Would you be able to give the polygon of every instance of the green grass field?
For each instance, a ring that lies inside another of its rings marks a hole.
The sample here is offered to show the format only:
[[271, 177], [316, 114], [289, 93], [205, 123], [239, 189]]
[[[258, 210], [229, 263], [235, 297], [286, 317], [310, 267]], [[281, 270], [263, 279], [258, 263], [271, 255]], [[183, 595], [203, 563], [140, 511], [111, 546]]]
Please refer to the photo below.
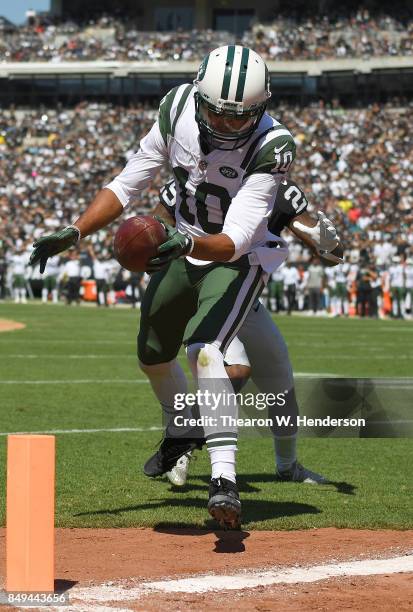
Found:
[[[161, 434], [148, 429], [161, 426], [160, 410], [148, 385], [136, 365], [136, 332], [139, 314], [131, 310], [0, 304], [0, 317], [20, 321], [28, 325], [24, 330], [2, 333], [0, 340], [0, 522], [4, 524], [6, 432], [131, 428], [142, 428], [135, 432], [57, 433], [57, 525], [69, 527], [126, 526], [211, 526], [206, 509], [209, 467], [207, 453], [203, 451], [192, 464], [190, 480], [183, 490], [173, 490], [167, 480], [148, 480], [142, 473], [143, 462], [153, 452]], [[292, 529], [330, 526], [375, 528], [384, 527], [405, 529], [413, 526], [411, 507], [411, 469], [413, 456], [411, 439], [303, 438], [299, 444], [299, 458], [305, 465], [328, 476], [336, 484], [322, 487], [290, 483], [280, 484], [273, 481], [274, 464], [271, 438], [241, 438], [238, 456], [239, 485], [242, 497], [244, 525], [247, 529]], [[408, 377], [413, 375], [413, 324], [401, 321], [347, 320], [279, 317], [277, 321], [288, 342], [295, 372], [361, 377]]]

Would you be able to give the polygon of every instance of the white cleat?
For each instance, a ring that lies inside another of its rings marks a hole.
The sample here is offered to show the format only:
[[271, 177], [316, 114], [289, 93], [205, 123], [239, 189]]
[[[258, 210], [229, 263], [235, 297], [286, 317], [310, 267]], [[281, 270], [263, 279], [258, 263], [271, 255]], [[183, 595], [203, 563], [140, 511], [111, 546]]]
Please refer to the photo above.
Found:
[[179, 487], [184, 486], [186, 482], [189, 468], [189, 464], [192, 457], [192, 452], [190, 451], [185, 454], [179, 458], [174, 466], [170, 471], [166, 472], [166, 475], [172, 485]]
[[295, 482], [311, 484], [328, 484], [330, 481], [323, 476], [312, 471], [306, 468], [296, 461], [293, 465], [290, 470], [279, 472], [277, 469], [276, 476], [276, 480], [282, 482]]

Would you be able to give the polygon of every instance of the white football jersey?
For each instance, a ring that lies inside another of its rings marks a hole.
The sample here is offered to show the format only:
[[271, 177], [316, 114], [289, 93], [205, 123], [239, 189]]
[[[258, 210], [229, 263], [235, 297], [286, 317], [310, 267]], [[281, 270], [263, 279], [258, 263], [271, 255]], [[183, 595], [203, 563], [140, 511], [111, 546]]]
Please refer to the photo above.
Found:
[[335, 277], [335, 281], [338, 283], [346, 284], [348, 279], [348, 276], [350, 271], [350, 267], [348, 263], [344, 262], [332, 268], [333, 271], [334, 269]]
[[403, 264], [392, 264], [389, 268], [390, 287], [404, 287], [404, 268]]
[[409, 289], [413, 288], [413, 265], [409, 264], [407, 264], [405, 268], [405, 282], [406, 288], [410, 288]]
[[[194, 86], [182, 85], [171, 90], [161, 102], [158, 120], [147, 135], [141, 141], [139, 151], [131, 158], [123, 171], [106, 187], [112, 190], [124, 206], [130, 204], [151, 181], [161, 167], [168, 162], [175, 177], [176, 197], [176, 225], [179, 230], [198, 237], [225, 232], [235, 244], [234, 262], [243, 255], [265, 245], [268, 239], [267, 223], [272, 211], [278, 186], [288, 171], [295, 156], [295, 145], [291, 133], [280, 123], [266, 113], [246, 145], [233, 151], [215, 149], [208, 152], [201, 149], [199, 129], [195, 119]], [[187, 257], [195, 265], [204, 265], [210, 263]]]
[[28, 275], [29, 271], [27, 268], [29, 261], [30, 256], [28, 252], [24, 252], [22, 253], [14, 253], [9, 260], [11, 265], [12, 274], [17, 275], [24, 276]]
[[60, 257], [61, 256], [57, 255], [48, 258], [47, 263], [46, 272], [46, 276], [57, 276], [59, 273], [60, 261]]

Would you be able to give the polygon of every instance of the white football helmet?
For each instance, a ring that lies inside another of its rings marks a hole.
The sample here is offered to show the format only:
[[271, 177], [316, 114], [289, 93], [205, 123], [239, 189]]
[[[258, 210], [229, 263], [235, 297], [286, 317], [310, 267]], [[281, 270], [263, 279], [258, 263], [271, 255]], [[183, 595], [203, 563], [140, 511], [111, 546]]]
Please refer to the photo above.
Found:
[[232, 150], [243, 146], [257, 127], [265, 111], [267, 102], [271, 95], [269, 87], [269, 78], [267, 66], [263, 60], [254, 50], [238, 45], [228, 45], [216, 49], [211, 52], [203, 59], [194, 82], [197, 90], [195, 94], [196, 112], [195, 116], [201, 134], [208, 144], [214, 148]]

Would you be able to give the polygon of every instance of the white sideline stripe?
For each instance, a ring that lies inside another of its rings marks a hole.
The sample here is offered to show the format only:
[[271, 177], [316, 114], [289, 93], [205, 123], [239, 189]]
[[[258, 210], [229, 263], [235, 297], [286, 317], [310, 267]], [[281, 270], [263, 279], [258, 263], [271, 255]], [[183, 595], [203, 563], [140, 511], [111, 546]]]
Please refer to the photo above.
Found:
[[[74, 384], [149, 384], [148, 379], [70, 379], [62, 380], [58, 379], [54, 380], [0, 380], [0, 384], [15, 385], [25, 384], [29, 385]], [[373, 377], [361, 377], [356, 380], [364, 379], [373, 381], [374, 384], [382, 386], [389, 389], [398, 388], [403, 388], [408, 389], [412, 388], [413, 380], [411, 377], [400, 377], [395, 380], [390, 378], [391, 383], [386, 383], [385, 379], [377, 379]], [[295, 372], [293, 378], [316, 378], [353, 379], [354, 377], [340, 373], [329, 373], [323, 372], [319, 373], [309, 372]]]
[[[73, 379], [61, 380], [57, 379], [55, 380], [0, 380], [0, 384], [33, 384], [37, 385], [48, 384], [147, 384], [149, 383], [148, 379]], [[313, 373], [299, 372], [294, 375], [299, 378], [302, 377], [335, 377], [339, 378], [339, 375], [328, 373]]]
[[[64, 612], [134, 612], [131, 608], [120, 607], [102, 606], [94, 604], [75, 604], [73, 605], [63, 605]], [[49, 612], [62, 612], [62, 607], [52, 607], [48, 606], [46, 607], [42, 607], [41, 610], [46, 610]]]
[[117, 358], [122, 358], [123, 361], [126, 358], [137, 359], [136, 355], [112, 354], [108, 355], [90, 354], [84, 354], [80, 355], [74, 354], [64, 354], [60, 355], [52, 354], [47, 355], [43, 354], [5, 354], [1, 356], [0, 355], [0, 359], [7, 359], [11, 358], [18, 359], [39, 359], [41, 360], [50, 358], [51, 359], [109, 359], [113, 360]]
[[409, 325], [411, 326], [402, 326], [394, 328], [384, 327], [379, 327], [378, 329], [381, 331], [389, 332], [393, 333], [401, 331], [408, 331], [412, 332], [413, 330], [413, 325]]
[[[62, 380], [58, 379], [54, 380], [0, 380], [0, 384], [15, 385], [25, 384], [30, 385], [75, 384], [149, 384], [149, 379], [68, 379]], [[372, 381], [375, 385], [384, 387], [389, 389], [398, 388], [410, 389], [413, 385], [413, 379], [410, 377], [399, 377], [396, 379], [388, 378], [392, 382], [387, 383], [385, 379], [377, 379], [373, 377], [360, 377], [355, 380], [360, 380], [364, 379]], [[343, 375], [342, 373], [312, 372], [295, 372], [293, 378], [321, 378], [346, 379], [352, 379], [356, 377], [348, 375]]]
[[[41, 434], [45, 435], [64, 434], [82, 434], [105, 433], [115, 433], [136, 432], [141, 433], [157, 431], [163, 431], [164, 427], [154, 426], [142, 427], [130, 428], [126, 427], [114, 428], [99, 428], [77, 429], [59, 429], [49, 430], [27, 431], [16, 431], [0, 432], [0, 437], [4, 437], [10, 435], [36, 435]], [[371, 421], [370, 424], [387, 425], [404, 425], [413, 423], [413, 420], [393, 420], [391, 421]], [[218, 438], [217, 440], [236, 440], [232, 438]]]
[[71, 599], [87, 601], [108, 602], [132, 601], [152, 592], [177, 593], [201, 593], [224, 590], [239, 590], [278, 584], [289, 584], [310, 583], [337, 577], [363, 576], [399, 573], [404, 572], [413, 572], [413, 554], [389, 559], [369, 559], [308, 567], [292, 568], [283, 570], [279, 568], [267, 571], [251, 570], [247, 572], [228, 575], [197, 575], [187, 578], [142, 583], [139, 587], [127, 588], [121, 586], [103, 585], [95, 587], [83, 588], [73, 588], [70, 592]]
[[74, 434], [97, 433], [105, 433], [103, 432], [112, 433], [135, 432], [140, 432], [163, 431], [164, 427], [154, 426], [142, 427], [130, 428], [126, 427], [122, 428], [102, 428], [80, 429], [58, 429], [45, 431], [45, 430], [34, 431], [6, 432], [0, 432], [0, 437], [11, 435], [23, 435], [28, 434], [32, 435], [43, 434], [47, 435], [56, 434]]
[[0, 380], [0, 384], [8, 384], [12, 385], [17, 384], [32, 384], [36, 385], [59, 384], [147, 384], [150, 382], [146, 379], [74, 379], [60, 380]]
[[134, 339], [133, 337], [129, 340], [92, 340], [94, 339], [86, 340], [60, 339], [53, 339], [49, 340], [41, 339], [29, 339], [25, 338], [13, 339], [2, 338], [2, 344], [8, 343], [11, 344], [15, 344], [18, 342], [22, 342], [26, 344], [66, 344], [70, 343], [78, 345], [81, 344], [93, 345], [94, 344], [125, 344], [132, 345], [136, 344], [136, 336]]

